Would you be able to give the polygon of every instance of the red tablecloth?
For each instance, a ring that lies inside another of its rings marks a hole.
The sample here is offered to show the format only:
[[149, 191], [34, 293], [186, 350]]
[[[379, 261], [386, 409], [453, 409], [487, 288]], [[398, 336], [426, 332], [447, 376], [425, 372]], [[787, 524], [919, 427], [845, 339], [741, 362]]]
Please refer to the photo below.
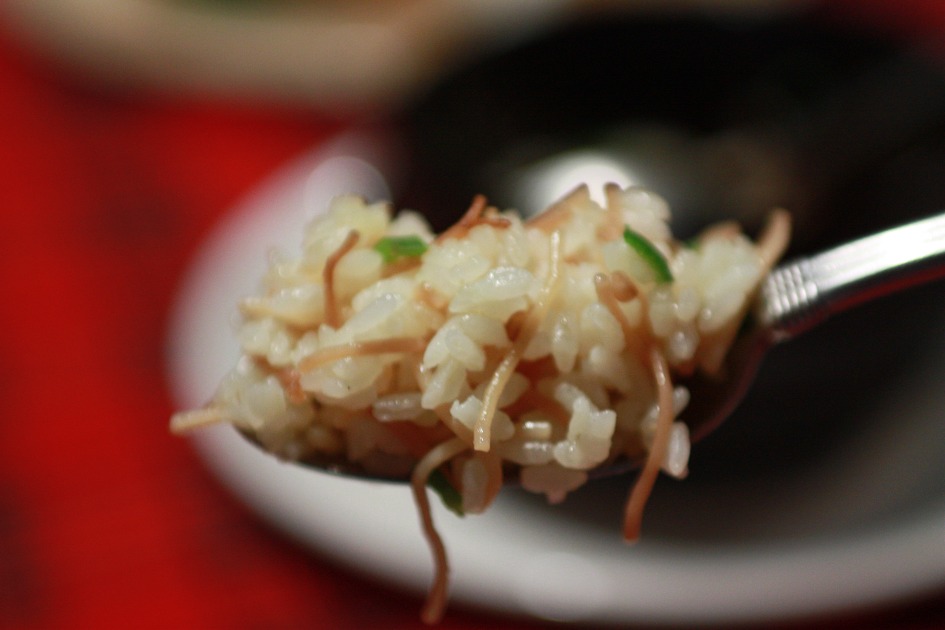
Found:
[[[181, 275], [198, 245], [225, 211], [272, 170], [344, 127], [306, 112], [168, 98], [158, 99], [94, 90], [0, 35], [0, 398], [6, 405], [0, 415], [0, 628], [203, 627], [417, 628], [420, 599], [375, 583], [296, 546], [266, 526], [214, 481], [186, 441], [170, 436], [166, 428], [172, 405], [164, 379], [164, 344], [169, 305]], [[917, 604], [844, 621], [850, 627], [945, 627], [944, 598], [934, 597]], [[442, 628], [529, 628], [531, 623], [452, 607]], [[942, 2], [915, 3], [933, 14]], [[925, 29], [929, 22], [911, 19], [902, 25]]]

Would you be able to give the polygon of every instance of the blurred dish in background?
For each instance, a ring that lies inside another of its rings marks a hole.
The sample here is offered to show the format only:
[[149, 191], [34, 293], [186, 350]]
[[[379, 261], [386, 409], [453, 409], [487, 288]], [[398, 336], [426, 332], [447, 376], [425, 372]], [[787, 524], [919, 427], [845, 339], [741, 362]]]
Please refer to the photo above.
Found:
[[5, 0], [0, 11], [23, 39], [92, 81], [126, 88], [309, 106], [336, 113], [382, 109], [396, 105], [450, 70], [471, 59], [508, 46], [577, 15], [595, 11], [660, 11], [716, 10], [755, 14], [798, 4], [799, 0], [520, 0], [350, 0]]

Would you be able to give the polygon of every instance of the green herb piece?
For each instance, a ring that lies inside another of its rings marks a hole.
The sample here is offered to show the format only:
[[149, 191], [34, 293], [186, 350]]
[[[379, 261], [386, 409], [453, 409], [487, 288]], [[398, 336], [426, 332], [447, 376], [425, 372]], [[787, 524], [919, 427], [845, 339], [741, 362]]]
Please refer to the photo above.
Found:
[[422, 239], [414, 235], [409, 236], [391, 237], [386, 237], [381, 239], [374, 245], [374, 249], [380, 253], [386, 263], [393, 262], [401, 258], [419, 257], [427, 250], [428, 246]]
[[462, 504], [462, 496], [450, 483], [444, 474], [439, 470], [434, 470], [430, 475], [428, 479], [427, 485], [438, 494], [445, 507], [459, 516], [464, 516]]
[[641, 257], [654, 273], [658, 283], [668, 283], [673, 281], [673, 277], [666, 260], [656, 247], [648, 240], [643, 236], [626, 226], [623, 235], [626, 243]]

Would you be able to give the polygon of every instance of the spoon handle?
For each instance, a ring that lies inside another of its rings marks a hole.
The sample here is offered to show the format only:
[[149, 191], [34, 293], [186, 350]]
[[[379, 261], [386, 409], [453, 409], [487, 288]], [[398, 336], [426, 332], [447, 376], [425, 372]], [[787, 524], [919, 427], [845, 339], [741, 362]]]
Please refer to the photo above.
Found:
[[773, 270], [761, 287], [757, 317], [772, 333], [774, 340], [780, 341], [797, 335], [811, 328], [829, 316], [870, 300], [920, 283], [924, 283], [945, 275], [945, 213], [894, 228], [838, 246], [822, 253], [783, 264]]

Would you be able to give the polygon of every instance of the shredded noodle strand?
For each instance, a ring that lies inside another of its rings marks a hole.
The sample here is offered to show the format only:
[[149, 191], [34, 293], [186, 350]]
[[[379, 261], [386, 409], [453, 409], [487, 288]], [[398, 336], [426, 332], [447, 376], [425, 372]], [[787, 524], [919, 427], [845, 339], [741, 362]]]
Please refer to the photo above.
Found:
[[595, 275], [594, 280], [595, 289], [598, 299], [618, 322], [624, 335], [625, 348], [633, 354], [640, 354], [642, 345], [640, 337], [631, 325], [619, 304], [620, 301], [628, 301], [638, 295], [639, 291], [629, 278], [617, 272], [612, 274], [599, 273]]
[[791, 218], [789, 213], [781, 208], [772, 212], [764, 229], [758, 239], [757, 249], [764, 263], [766, 270], [770, 269], [779, 258], [783, 255], [787, 248], [791, 233]]
[[560, 247], [560, 233], [556, 232], [551, 235], [549, 258], [549, 270], [536, 305], [530, 311], [512, 347], [506, 354], [491, 378], [484, 394], [482, 410], [474, 426], [473, 435], [473, 446], [476, 451], [488, 451], [491, 446], [491, 425], [502, 393], [524, 352], [545, 317], [558, 286], [561, 256]]
[[170, 426], [170, 430], [176, 434], [181, 434], [194, 429], [219, 423], [225, 420], [224, 414], [222, 409], [210, 406], [206, 408], [177, 413], [173, 415]]
[[440, 243], [451, 238], [459, 238], [465, 235], [472, 226], [476, 224], [485, 210], [487, 205], [487, 198], [483, 195], [476, 195], [473, 200], [470, 206], [461, 218], [449, 228], [440, 234], [434, 241]]
[[411, 487], [418, 510], [424, 534], [432, 551], [434, 560], [434, 579], [426, 601], [421, 612], [421, 618], [425, 623], [435, 624], [442, 618], [448, 598], [449, 566], [444, 544], [436, 529], [427, 492], [427, 482], [432, 472], [458, 454], [468, 449], [468, 445], [460, 438], [452, 438], [431, 449], [416, 465], [411, 476]]
[[[767, 273], [786, 250], [791, 235], [791, 218], [789, 213], [784, 210], [775, 210], [770, 215], [756, 245], [756, 250], [763, 266], [763, 273]], [[703, 340], [703, 344], [713, 350], [701, 357], [701, 367], [707, 374], [715, 374], [720, 370], [738, 331], [748, 306], [747, 302], [741, 312], [718, 331]]]
[[325, 295], [325, 322], [333, 328], [337, 329], [340, 325], [340, 315], [334, 288], [334, 271], [337, 264], [343, 256], [353, 249], [359, 238], [359, 233], [353, 229], [338, 248], [326, 260], [323, 272], [323, 279]]
[[652, 445], [645, 463], [632, 489], [624, 509], [623, 533], [625, 540], [632, 542], [639, 539], [644, 509], [663, 463], [668, 445], [674, 418], [673, 401], [673, 389], [667, 360], [658, 349], [654, 348], [651, 351], [651, 367], [657, 388], [658, 417]]
[[412, 337], [391, 338], [349, 343], [320, 349], [302, 359], [298, 364], [298, 372], [303, 373], [309, 372], [331, 362], [351, 357], [383, 354], [402, 353], [422, 353], [426, 347], [426, 343], [422, 338]]
[[580, 199], [590, 198], [588, 186], [581, 184], [559, 201], [542, 213], [531, 217], [526, 221], [526, 225], [539, 229], [547, 233], [559, 232], [565, 223], [571, 219], [574, 213], [571, 204]]

